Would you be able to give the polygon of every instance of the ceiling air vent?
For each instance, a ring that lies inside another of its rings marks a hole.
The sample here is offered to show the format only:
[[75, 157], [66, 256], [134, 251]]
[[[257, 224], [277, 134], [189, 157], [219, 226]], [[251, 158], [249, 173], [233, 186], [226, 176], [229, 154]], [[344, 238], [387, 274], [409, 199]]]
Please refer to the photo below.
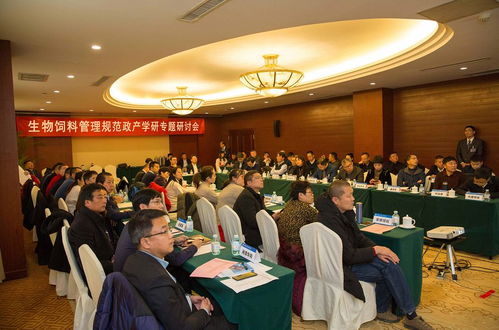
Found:
[[102, 77], [90, 85], [93, 86], [99, 86], [110, 78], [112, 76], [102, 76]]
[[443, 23], [447, 23], [461, 18], [470, 16], [481, 12], [499, 7], [499, 2], [492, 0], [455, 0], [417, 13], [427, 18]]
[[490, 60], [492, 58], [488, 57], [483, 58], [474, 59], [466, 61], [465, 61], [447, 64], [439, 66], [426, 68], [419, 70], [422, 71], [427, 71], [440, 69], [457, 66], [467, 65], [471, 64], [475, 64], [479, 62], [486, 61]]
[[213, 10], [229, 0], [205, 0], [197, 5], [189, 11], [179, 18], [179, 20], [186, 22], [194, 22], [200, 19], [200, 18]]
[[42, 82], [46, 82], [48, 79], [49, 75], [47, 74], [43, 74], [27, 73], [23, 73], [19, 72], [18, 75], [18, 79], [20, 80], [29, 81]]

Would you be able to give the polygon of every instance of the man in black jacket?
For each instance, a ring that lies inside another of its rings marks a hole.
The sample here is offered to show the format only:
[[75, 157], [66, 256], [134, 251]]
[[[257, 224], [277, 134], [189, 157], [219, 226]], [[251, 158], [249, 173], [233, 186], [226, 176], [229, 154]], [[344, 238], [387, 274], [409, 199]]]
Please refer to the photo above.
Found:
[[489, 190], [491, 200], [492, 199], [499, 198], [499, 181], [496, 177], [492, 175], [490, 169], [486, 168], [478, 168], [474, 173], [473, 177], [468, 179], [465, 183], [460, 186], [456, 188], [456, 192], [461, 195], [464, 195], [468, 192], [485, 193], [486, 190]]
[[173, 238], [165, 218], [166, 213], [160, 210], [148, 209], [139, 211], [129, 224], [129, 233], [133, 242], [139, 250], [128, 258], [123, 269], [123, 274], [128, 280], [139, 292], [161, 325], [166, 329], [229, 329], [234, 327], [221, 315], [213, 315], [214, 308], [209, 298], [187, 295], [176, 280], [167, 270], [168, 262], [163, 259], [173, 251]]
[[387, 247], [377, 245], [361, 233], [355, 221], [353, 189], [346, 181], [339, 180], [332, 183], [327, 193], [323, 195], [314, 204], [319, 211], [318, 220], [341, 237], [343, 248], [344, 289], [358, 299], [365, 301], [365, 297], [359, 280], [376, 283], [376, 300], [378, 315], [378, 319], [387, 322], [398, 322], [397, 317], [390, 310], [390, 302], [393, 298], [398, 306], [407, 316], [404, 322], [405, 326], [414, 329], [432, 329], [415, 311], [415, 307], [405, 278], [401, 269], [398, 265], [399, 259], [397, 255]]
[[484, 142], [480, 139], [475, 136], [476, 132], [475, 126], [467, 125], [464, 130], [465, 139], [458, 141], [456, 153], [456, 157], [460, 166], [463, 168], [470, 166], [470, 160], [472, 156], [476, 155], [482, 157], [484, 156]]

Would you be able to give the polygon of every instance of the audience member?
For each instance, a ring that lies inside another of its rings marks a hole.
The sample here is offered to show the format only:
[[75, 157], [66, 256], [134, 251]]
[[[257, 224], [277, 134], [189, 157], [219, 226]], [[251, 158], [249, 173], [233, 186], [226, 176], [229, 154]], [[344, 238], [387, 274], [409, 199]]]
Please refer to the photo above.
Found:
[[325, 159], [319, 162], [318, 162], [316, 171], [312, 174], [312, 177], [317, 179], [322, 181], [325, 177], [326, 178], [328, 182], [332, 182], [336, 173], [334, 172], [333, 165], [327, 160]]
[[222, 152], [228, 157], [229, 157], [231, 153], [230, 152], [229, 148], [226, 145], [224, 141], [220, 141], [219, 146], [220, 146], [219, 153], [223, 153]]
[[369, 153], [365, 152], [361, 154], [361, 159], [359, 163], [359, 167], [364, 171], [362, 172], [366, 172], [372, 169], [373, 169], [373, 163], [371, 162]]
[[465, 183], [455, 189], [458, 194], [464, 195], [468, 192], [484, 193], [487, 190], [489, 190], [490, 196], [492, 199], [499, 198], [499, 181], [496, 177], [492, 175], [490, 169], [486, 168], [480, 168], [474, 171], [473, 177], [468, 179]]
[[398, 174], [397, 181], [397, 185], [407, 187], [419, 186], [420, 184], [424, 184], [425, 176], [424, 169], [418, 168], [418, 160], [417, 156], [413, 154], [409, 154], [406, 158], [406, 162], [407, 166], [402, 170]]
[[82, 187], [77, 203], [75, 216], [68, 233], [69, 242], [78, 261], [81, 267], [81, 263], [78, 250], [81, 245], [86, 244], [91, 248], [102, 265], [105, 273], [108, 274], [113, 271], [112, 261], [114, 254], [116, 237], [110, 223], [103, 215], [106, 209], [107, 197], [107, 192], [105, 187], [100, 184], [90, 184]]
[[337, 181], [338, 180], [355, 180], [358, 182], [362, 182], [364, 181], [364, 177], [363, 172], [360, 168], [354, 165], [353, 161], [346, 158], [341, 161], [342, 167], [338, 172], [336, 176]]
[[178, 162], [178, 161], [177, 157], [173, 156], [172, 156], [170, 160], [170, 169], [174, 169], [179, 166], [177, 162]]
[[44, 192], [46, 197], [47, 197], [52, 194], [53, 195], [60, 185], [64, 182], [65, 178], [65, 173], [68, 166], [64, 164], [60, 164], [62, 165], [57, 165], [54, 169], [54, 175], [53, 175], [48, 183]]
[[482, 157], [484, 156], [484, 144], [482, 140], [475, 136], [476, 134], [476, 130], [475, 126], [467, 125], [464, 130], [465, 139], [459, 141], [457, 145], [456, 156], [459, 165], [463, 168], [470, 166], [470, 160], [472, 156], [476, 155]]
[[359, 281], [376, 282], [376, 292], [377, 318], [386, 322], [397, 322], [399, 318], [390, 311], [390, 302], [393, 300], [406, 316], [404, 326], [414, 329], [433, 329], [416, 312], [411, 293], [404, 275], [399, 265], [399, 257], [387, 247], [377, 245], [364, 235], [359, 229], [355, 221], [355, 214], [353, 210], [355, 200], [351, 186], [346, 181], [336, 181], [331, 184], [327, 193], [319, 197], [315, 204], [319, 212], [318, 218], [320, 222], [333, 231], [341, 238], [343, 250], [343, 267], [344, 289], [358, 299], [365, 301], [365, 296]]
[[434, 184], [435, 189], [442, 189], [446, 190], [453, 189], [460, 186], [465, 183], [466, 179], [466, 175], [459, 171], [457, 171], [457, 166], [458, 166], [456, 158], [451, 156], [443, 158], [443, 162], [445, 170], [437, 174], [435, 180], [435, 186]]
[[61, 198], [65, 199], [69, 191], [69, 189], [75, 182], [75, 177], [78, 172], [82, 172], [82, 169], [78, 167], [72, 167], [67, 169], [66, 170], [65, 175], [65, 179], [56, 191], [54, 195], [54, 197], [57, 201], [60, 197]]
[[145, 163], [142, 169], [138, 172], [137, 173], [134, 179], [134, 182], [142, 182], [142, 179], [145, 174], [149, 172], [149, 163], [153, 161], [152, 160], [151, 158], [147, 158], [145, 161]]
[[153, 182], [162, 187], [166, 188], [167, 185], [169, 180], [170, 174], [171, 176], [170, 170], [168, 167], [164, 166], [160, 168], [158, 174], [154, 180]]
[[245, 171], [249, 171], [253, 170], [260, 171], [260, 165], [254, 157], [250, 156], [249, 157], [245, 159], [245, 164], [246, 164], [244, 168]]
[[190, 174], [197, 174], [202, 166], [198, 163], [198, 159], [196, 155], [193, 155], [187, 168], [187, 172]]
[[224, 184], [224, 186], [218, 197], [217, 210], [223, 206], [227, 205], [232, 208], [233, 208], [235, 202], [241, 193], [244, 189], [244, 170], [231, 170], [228, 180]]
[[383, 169], [383, 160], [382, 156], [375, 156], [373, 160], [373, 168], [368, 170], [365, 182], [372, 185], [376, 185], [380, 183], [384, 184], [386, 183], [391, 185], [391, 177], [390, 173], [387, 169]]
[[131, 218], [133, 215], [133, 211], [126, 211], [120, 212], [119, 208], [117, 203], [122, 203], [123, 199], [119, 196], [113, 195], [115, 191], [115, 186], [114, 179], [113, 175], [107, 172], [103, 172], [98, 175], [96, 179], [96, 183], [100, 184], [105, 187], [107, 192], [106, 215], [107, 218], [112, 221], [113, 227], [116, 229], [117, 233], [120, 233], [124, 225], [122, 223], [123, 220]]
[[[246, 173], [244, 177], [245, 189], [240, 194], [234, 204], [234, 210], [238, 215], [241, 221], [242, 229], [246, 243], [258, 249], [261, 246], [262, 242], [261, 236], [256, 221], [256, 213], [265, 208], [264, 202], [259, 190], [264, 188], [264, 183], [262, 175], [256, 171], [251, 171]], [[270, 215], [272, 213], [268, 211]]]
[[68, 209], [69, 213], [74, 214], [75, 208], [76, 210], [76, 205], [81, 189], [81, 187], [85, 184], [84, 179], [84, 174], [87, 172], [78, 172], [75, 176], [75, 180], [72, 185], [72, 186], [69, 187], [69, 192], [65, 198], [65, 202], [68, 207]]
[[166, 188], [168, 194], [168, 198], [171, 203], [171, 211], [172, 213], [177, 211], [177, 200], [179, 196], [186, 192], [182, 185], [183, 184], [182, 175], [182, 170], [180, 167], [176, 167], [170, 176], [169, 181]]
[[211, 185], [215, 183], [216, 179], [216, 173], [213, 166], [204, 166], [201, 171], [193, 176], [193, 183], [196, 188], [195, 194], [200, 198], [204, 197], [215, 206], [216, 206], [218, 202], [218, 198], [216, 194], [212, 188], [211, 190]]
[[244, 169], [246, 165], [245, 164], [245, 158], [242, 152], [238, 152], [237, 155], [237, 161], [233, 163], [232, 169]]
[[226, 168], [228, 162], [224, 152], [220, 152], [218, 157], [215, 162], [215, 167], [216, 171], [220, 173], [221, 172]]
[[287, 173], [288, 165], [285, 163], [286, 155], [285, 153], [281, 151], [282, 152], [277, 153], [276, 157], [276, 161], [274, 166], [271, 171], [271, 175], [279, 175], [279, 176], [284, 174]]
[[445, 156], [440, 155], [436, 155], [434, 159], [434, 164], [429, 170], [426, 174], [426, 176], [431, 176], [431, 178], [435, 178], [437, 174], [442, 172], [445, 169], [443, 161], [444, 157]]
[[303, 156], [299, 155], [298, 154], [295, 158], [295, 165], [290, 168], [287, 173], [291, 175], [295, 175], [298, 179], [301, 177], [307, 178], [311, 173], [311, 169], [307, 165], [308, 163]]
[[345, 158], [346, 159], [352, 161], [350, 162], [354, 162], [354, 154], [350, 152], [351, 153], [346, 153]]
[[465, 173], [467, 175], [472, 176], [475, 171], [480, 168], [487, 168], [491, 170], [491, 171], [493, 170], [484, 165], [482, 157], [477, 155], [473, 155], [470, 159], [470, 166], [467, 166], [463, 168], [463, 173]]
[[279, 220], [277, 223], [280, 245], [277, 256], [279, 265], [293, 269], [295, 273], [293, 288], [292, 310], [295, 314], [301, 315], [302, 304], [303, 300], [303, 292], [306, 280], [306, 271], [304, 254], [299, 232], [301, 227], [307, 224], [317, 221], [317, 210], [311, 206], [314, 201], [314, 194], [309, 182], [303, 181], [296, 181], [291, 184], [290, 200], [286, 204], [280, 215]]
[[333, 177], [335, 177], [341, 165], [340, 160], [339, 162], [338, 156], [336, 152], [332, 152], [328, 154], [328, 161], [330, 162], [331, 170], [332, 168]]
[[306, 164], [311, 173], [313, 173], [316, 171], [317, 167], [317, 162], [314, 155], [313, 151], [307, 151], [306, 155], [307, 159]]
[[98, 174], [97, 172], [93, 170], [88, 170], [90, 171], [85, 171], [84, 176], [83, 174], [84, 184], [85, 185], [93, 183], [96, 183], [96, 179]]
[[158, 210], [141, 210], [129, 225], [129, 233], [132, 243], [137, 246], [137, 251], [128, 257], [123, 268], [123, 273], [128, 280], [138, 291], [164, 329], [229, 329], [234, 327], [221, 315], [215, 316], [214, 308], [209, 299], [204, 297], [187, 295], [173, 275], [167, 271], [168, 262], [163, 259], [173, 251], [173, 239], [163, 212]]
[[160, 167], [160, 166], [159, 162], [153, 161], [152, 160], [149, 164], [149, 171], [145, 174], [143, 176], [141, 182], [145, 184], [146, 188], [150, 183], [153, 182], [158, 174]]
[[40, 173], [35, 169], [35, 164], [33, 160], [29, 159], [28, 159], [23, 162], [23, 169], [29, 172], [31, 176], [34, 176], [38, 180], [38, 184], [41, 182], [39, 181], [42, 177]]
[[182, 152], [181, 155], [179, 167], [181, 167], [186, 173], [188, 170], [188, 168], [190, 164], [190, 160], [187, 158], [187, 154], [184, 152]]
[[389, 156], [389, 160], [383, 164], [384, 169], [388, 170], [391, 174], [398, 175], [399, 171], [403, 169], [405, 166], [403, 163], [399, 162], [399, 157], [397, 152], [392, 152]]
[[[265, 152], [262, 161], [263, 167], [270, 168], [272, 168], [274, 166], [274, 162], [272, 158], [271, 159], [270, 154], [269, 152]], [[267, 172], [270, 171], [269, 169]]]
[[260, 166], [261, 166], [262, 159], [259, 155], [258, 157], [257, 151], [253, 149], [253, 150], [250, 151], [250, 157], [256, 158], [255, 159], [256, 163]]

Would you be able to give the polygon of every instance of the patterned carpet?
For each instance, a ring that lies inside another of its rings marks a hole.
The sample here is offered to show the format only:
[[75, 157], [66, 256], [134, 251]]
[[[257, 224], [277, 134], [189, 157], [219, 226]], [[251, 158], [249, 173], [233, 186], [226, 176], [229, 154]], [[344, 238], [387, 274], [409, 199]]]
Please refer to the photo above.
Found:
[[[422, 300], [417, 312], [437, 329], [499, 329], [499, 255], [491, 260], [474, 255], [458, 252], [458, 258], [470, 262], [472, 267], [458, 272], [458, 282], [450, 281], [450, 274], [446, 274], [444, 279], [437, 279], [437, 270], [431, 270], [423, 269], [423, 285]], [[33, 251], [34, 247], [30, 233], [25, 232], [25, 242], [29, 276], [23, 279], [5, 282], [0, 284], [0, 329], [72, 329], [74, 303], [63, 297], [56, 296], [54, 287], [48, 284], [48, 271], [47, 267], [37, 265]], [[319, 329], [328, 329], [325, 321], [300, 321], [299, 316], [293, 315], [292, 329], [314, 330]], [[372, 321], [363, 325], [360, 329], [404, 329], [402, 322], [394, 324], [389, 324], [378, 321]], [[433, 259], [436, 253], [433, 247], [424, 256], [424, 263], [429, 264]], [[479, 296], [492, 289], [496, 290], [494, 294], [484, 299]], [[444, 261], [444, 256], [440, 256], [438, 261]]]

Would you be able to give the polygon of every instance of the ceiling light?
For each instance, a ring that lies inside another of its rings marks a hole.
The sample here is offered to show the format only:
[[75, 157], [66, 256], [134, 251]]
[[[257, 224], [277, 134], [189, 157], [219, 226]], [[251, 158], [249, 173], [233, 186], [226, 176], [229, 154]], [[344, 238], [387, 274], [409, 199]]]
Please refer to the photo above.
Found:
[[268, 97], [276, 97], [285, 94], [288, 90], [290, 88], [297, 84], [303, 77], [303, 73], [299, 71], [287, 69], [281, 67], [277, 65], [277, 59], [279, 55], [271, 54], [267, 55], [263, 55], [266, 64], [254, 71], [245, 73], [240, 76], [240, 81], [247, 87], [254, 90], [259, 94]]
[[460, 67], [460, 71], [461, 69], [463, 71], [469, 69], [466, 67]]
[[95, 110], [93, 109], [88, 110], [91, 112], [92, 112]]
[[173, 97], [164, 99], [160, 101], [163, 106], [178, 115], [187, 115], [191, 113], [195, 110], [202, 106], [204, 102], [202, 99], [187, 95], [187, 87], [177, 87], [178, 95]]
[[205, 112], [205, 114], [210, 114], [207, 112]]
[[373, 86], [377, 84], [375, 82], [371, 82], [370, 85]]
[[235, 108], [234, 107], [230, 107], [230, 110], [234, 110]]
[[61, 92], [58, 90], [55, 90], [52, 92], [57, 94]]
[[268, 104], [270, 102], [268, 101], [264, 101], [265, 104]]
[[131, 111], [135, 113], [138, 111], [136, 110]]
[[307, 95], [311, 96], [314, 96], [314, 93], [310, 93]]
[[41, 111], [45, 111], [45, 109], [43, 108], [38, 109]]
[[66, 76], [67, 78], [71, 79], [75, 78], [75, 75], [71, 74], [70, 74]]
[[49, 101], [44, 102], [47, 104], [51, 104], [53, 102]]
[[91, 46], [91, 49], [96, 50], [101, 50], [102, 47], [99, 45], [95, 44]]

